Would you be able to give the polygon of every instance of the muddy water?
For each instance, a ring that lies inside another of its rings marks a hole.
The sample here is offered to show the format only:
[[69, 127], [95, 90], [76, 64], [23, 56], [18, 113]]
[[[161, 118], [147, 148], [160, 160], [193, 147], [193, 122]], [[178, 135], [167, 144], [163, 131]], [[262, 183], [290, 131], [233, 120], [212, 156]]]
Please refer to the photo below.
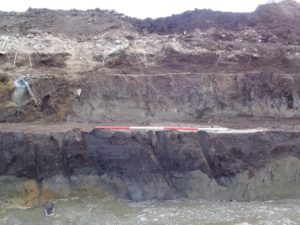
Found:
[[281, 200], [262, 202], [219, 202], [197, 201], [149, 201], [136, 203], [117, 200], [109, 197], [99, 199], [91, 198], [79, 198], [56, 200], [56, 214], [47, 218], [43, 213], [42, 207], [38, 206], [26, 209], [19, 208], [10, 204], [2, 202], [0, 210], [0, 224], [21, 225], [114, 225], [126, 224], [131, 225], [142, 224], [157, 225], [161, 224], [168, 225], [200, 225], [247, 225], [251, 224], [260, 225], [296, 225], [300, 224], [300, 200]]

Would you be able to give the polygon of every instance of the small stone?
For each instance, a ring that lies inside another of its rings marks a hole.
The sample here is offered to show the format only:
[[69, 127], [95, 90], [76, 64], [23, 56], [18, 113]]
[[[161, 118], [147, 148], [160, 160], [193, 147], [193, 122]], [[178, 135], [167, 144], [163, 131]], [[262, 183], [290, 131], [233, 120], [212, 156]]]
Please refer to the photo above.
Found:
[[76, 95], [76, 97], [80, 97], [82, 89], [80, 88], [75, 91]]
[[255, 53], [251, 55], [252, 58], [256, 58], [256, 59], [260, 57], [260, 55], [256, 53]]
[[55, 207], [54, 203], [50, 202], [46, 202], [43, 206], [43, 209], [46, 216], [51, 216], [55, 215]]

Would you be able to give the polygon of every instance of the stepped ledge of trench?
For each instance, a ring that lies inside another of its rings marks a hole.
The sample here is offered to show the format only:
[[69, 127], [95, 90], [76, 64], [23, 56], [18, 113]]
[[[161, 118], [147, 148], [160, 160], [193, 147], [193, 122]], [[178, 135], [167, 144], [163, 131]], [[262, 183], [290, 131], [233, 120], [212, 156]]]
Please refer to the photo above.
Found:
[[[22, 13], [0, 11], [0, 199], [17, 198], [26, 204], [53, 198], [90, 195], [103, 196], [107, 194], [138, 201], [152, 199], [176, 199], [180, 198], [228, 200], [252, 200], [300, 197], [300, 4], [293, 0], [259, 6], [254, 13], [229, 13], [206, 10], [195, 10], [165, 18], [140, 20], [110, 11], [96, 10], [80, 11], [55, 11], [44, 9], [31, 9]], [[95, 125], [130, 125], [157, 126], [168, 125], [202, 127], [199, 132], [163, 131], [126, 131], [94, 129]]]

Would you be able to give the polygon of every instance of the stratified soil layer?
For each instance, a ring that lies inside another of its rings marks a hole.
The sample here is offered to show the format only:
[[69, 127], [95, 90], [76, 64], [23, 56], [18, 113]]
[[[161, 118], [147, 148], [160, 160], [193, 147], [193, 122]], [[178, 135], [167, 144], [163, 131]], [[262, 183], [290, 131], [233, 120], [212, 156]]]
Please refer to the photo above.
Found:
[[[200, 119], [209, 119], [238, 116], [285, 118], [299, 117], [300, 67], [299, 3], [292, 1], [286, 1], [278, 4], [261, 5], [254, 13], [226, 13], [207, 10], [197, 10], [170, 17], [153, 20], [136, 20], [114, 12], [97, 10], [83, 11], [56, 11], [37, 9], [31, 9], [23, 13], [0, 13], [1, 50], [0, 55], [0, 98], [2, 102], [0, 106], [0, 121], [5, 122], [38, 121], [101, 122], [105, 123], [116, 122], [148, 123], [165, 121], [172, 122], [196, 122]], [[23, 76], [30, 77], [29, 83], [35, 97], [39, 101], [34, 101], [27, 95], [28, 104], [23, 104], [12, 98], [14, 91], [14, 80]]]

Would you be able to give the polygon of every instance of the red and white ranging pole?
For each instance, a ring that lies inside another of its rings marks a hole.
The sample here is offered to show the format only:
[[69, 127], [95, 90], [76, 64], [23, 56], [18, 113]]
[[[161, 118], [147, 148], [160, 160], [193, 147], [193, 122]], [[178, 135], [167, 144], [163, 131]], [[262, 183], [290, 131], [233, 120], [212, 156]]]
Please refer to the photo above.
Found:
[[159, 127], [153, 126], [104, 126], [100, 125], [95, 127], [96, 129], [111, 130], [157, 130], [174, 131], [199, 131], [200, 129], [201, 128], [193, 127], [178, 127], [168, 126], [164, 127], [160, 126]]

